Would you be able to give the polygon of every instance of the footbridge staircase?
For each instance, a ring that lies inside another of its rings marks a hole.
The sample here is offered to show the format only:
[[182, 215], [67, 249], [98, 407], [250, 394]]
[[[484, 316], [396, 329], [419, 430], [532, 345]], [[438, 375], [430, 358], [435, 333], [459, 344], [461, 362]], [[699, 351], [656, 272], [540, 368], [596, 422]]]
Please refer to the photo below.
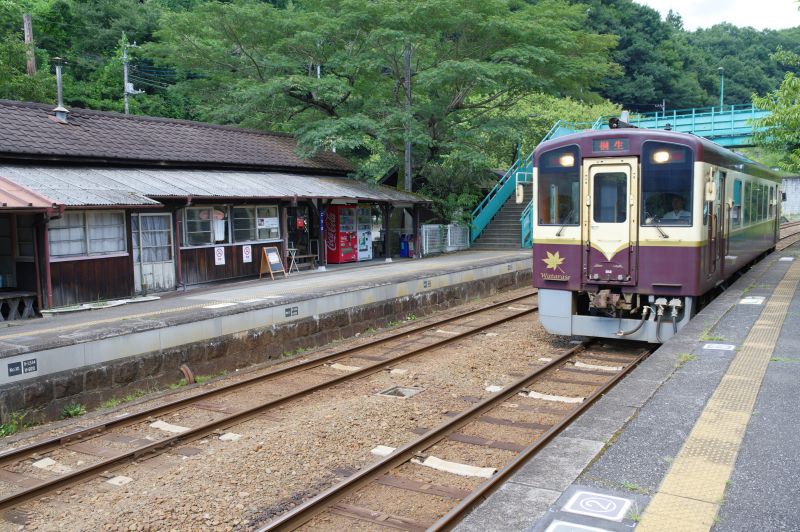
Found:
[[[528, 197], [526, 207], [511, 208], [516, 204], [514, 196], [517, 182], [531, 182], [533, 174], [532, 153], [525, 157], [521, 156], [473, 211], [470, 235], [474, 247], [482, 248], [501, 247], [507, 248], [514, 247], [530, 248], [532, 244], [532, 204]], [[728, 148], [754, 146], [755, 121], [768, 115], [767, 111], [759, 110], [750, 104], [669, 111], [633, 115], [626, 121], [636, 127], [650, 129], [669, 129], [701, 136]], [[582, 131], [609, 129], [608, 121], [610, 117], [600, 117], [593, 122], [571, 122], [558, 120], [541, 142]], [[520, 219], [509, 224], [510, 217], [521, 209]]]

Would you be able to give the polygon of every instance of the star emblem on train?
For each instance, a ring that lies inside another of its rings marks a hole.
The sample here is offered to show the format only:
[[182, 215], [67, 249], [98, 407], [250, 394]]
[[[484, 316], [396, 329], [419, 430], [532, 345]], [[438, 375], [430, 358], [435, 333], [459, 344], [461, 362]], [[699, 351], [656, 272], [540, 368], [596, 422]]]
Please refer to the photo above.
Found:
[[563, 271], [559, 266], [565, 261], [565, 257], [560, 257], [560, 252], [556, 251], [554, 254], [548, 251], [547, 253], [547, 258], [541, 260], [546, 264], [548, 269]]

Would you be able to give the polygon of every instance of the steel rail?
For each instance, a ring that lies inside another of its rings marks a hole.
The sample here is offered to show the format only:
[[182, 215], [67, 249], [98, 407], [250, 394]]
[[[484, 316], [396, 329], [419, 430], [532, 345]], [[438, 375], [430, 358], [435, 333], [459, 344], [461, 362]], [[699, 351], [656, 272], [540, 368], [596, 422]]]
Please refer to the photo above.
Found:
[[198, 439], [261, 415], [265, 411], [324, 389], [349, 380], [354, 380], [377, 372], [387, 367], [430, 350], [435, 349], [473, 335], [484, 330], [538, 311], [538, 305], [529, 309], [506, 316], [488, 324], [454, 335], [430, 345], [417, 348], [392, 358], [318, 384], [307, 387], [287, 395], [257, 405], [181, 433], [100, 461], [87, 467], [44, 482], [0, 498], [0, 511], [9, 508], [29, 499], [38, 497], [48, 492], [108, 470], [145, 456], [165, 451], [170, 447]]
[[271, 531], [288, 531], [296, 529], [327, 509], [342, 497], [370, 483], [388, 471], [408, 461], [418, 453], [434, 445], [487, 411], [496, 407], [512, 397], [533, 380], [554, 368], [558, 367], [565, 361], [580, 351], [585, 350], [589, 342], [583, 342], [555, 358], [550, 362], [515, 381], [502, 391], [483, 400], [449, 420], [430, 430], [417, 439], [402, 446], [386, 457], [360, 470], [353, 475], [326, 490], [307, 502], [286, 513], [259, 529], [259, 532]]
[[619, 381], [623, 378], [647, 356], [652, 352], [653, 347], [642, 350], [639, 355], [608, 382], [587, 397], [585, 401], [569, 412], [566, 417], [561, 420], [528, 446], [492, 477], [479, 486], [465, 498], [454, 508], [430, 527], [428, 531], [450, 530], [469, 512], [498, 488], [515, 472], [546, 445], [565, 428], [588, 409], [591, 405]]
[[64, 444], [102, 433], [111, 429], [129, 426], [149, 417], [186, 406], [196, 401], [229, 392], [242, 387], [280, 377], [321, 365], [368, 349], [372, 349], [381, 345], [432, 327], [438, 326], [491, 310], [536, 295], [536, 290], [525, 295], [519, 296], [473, 310], [460, 315], [439, 320], [357, 346], [337, 351], [331, 354], [267, 372], [219, 387], [203, 391], [184, 398], [171, 401], [152, 408], [114, 419], [59, 436], [42, 440], [23, 447], [15, 448], [5, 452], [0, 452], [0, 468], [26, 454], [39, 453], [60, 447]]

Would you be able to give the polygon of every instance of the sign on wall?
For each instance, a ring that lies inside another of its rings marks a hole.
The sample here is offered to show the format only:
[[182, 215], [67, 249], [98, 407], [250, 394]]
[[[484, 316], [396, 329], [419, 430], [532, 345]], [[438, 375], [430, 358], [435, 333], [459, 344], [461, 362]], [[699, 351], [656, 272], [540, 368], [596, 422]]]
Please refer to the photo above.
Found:
[[219, 246], [214, 248], [215, 262], [216, 267], [220, 265], [225, 265], [225, 247]]
[[279, 217], [268, 217], [266, 218], [257, 218], [257, 229], [279, 229]]
[[243, 262], [246, 263], [251, 263], [252, 261], [252, 247], [249, 245], [243, 245], [242, 248]]

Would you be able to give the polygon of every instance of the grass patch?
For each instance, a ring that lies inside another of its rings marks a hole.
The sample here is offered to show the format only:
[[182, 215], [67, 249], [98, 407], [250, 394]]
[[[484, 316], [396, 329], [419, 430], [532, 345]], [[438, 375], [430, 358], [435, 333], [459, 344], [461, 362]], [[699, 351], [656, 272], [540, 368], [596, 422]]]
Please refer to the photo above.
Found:
[[679, 368], [683, 366], [687, 363], [696, 359], [697, 358], [695, 355], [688, 353], [683, 353], [681, 354], [680, 354], [677, 360], [676, 367]]
[[117, 406], [122, 402], [121, 399], [117, 398], [111, 398], [101, 403], [100, 408], [104, 409], [108, 409], [113, 408]]
[[650, 491], [643, 487], [631, 482], [624, 482], [620, 485], [629, 491], [636, 493], [644, 494], [649, 495]]
[[[226, 375], [227, 371], [223, 370], [213, 374], [196, 376], [195, 379], [196, 383], [202, 384], [214, 378]], [[296, 356], [306, 351], [304, 348], [300, 348], [295, 351]]]
[[771, 357], [770, 360], [772, 362], [800, 362], [800, 359], [796, 358], [784, 357]]
[[417, 319], [417, 316], [413, 313], [406, 316], [406, 321], [413, 321]]
[[79, 403], [73, 403], [65, 406], [64, 407], [61, 412], [61, 419], [73, 418], [74, 417], [79, 417], [86, 414], [86, 410], [85, 406]]
[[185, 378], [181, 378], [178, 382], [170, 384], [168, 387], [172, 390], [177, 389], [179, 388], [187, 385], [187, 382]]
[[34, 425], [25, 420], [29, 413], [26, 411], [19, 411], [10, 413], [10, 418], [8, 422], [0, 424], [0, 437], [5, 437], [10, 436], [25, 428]]

